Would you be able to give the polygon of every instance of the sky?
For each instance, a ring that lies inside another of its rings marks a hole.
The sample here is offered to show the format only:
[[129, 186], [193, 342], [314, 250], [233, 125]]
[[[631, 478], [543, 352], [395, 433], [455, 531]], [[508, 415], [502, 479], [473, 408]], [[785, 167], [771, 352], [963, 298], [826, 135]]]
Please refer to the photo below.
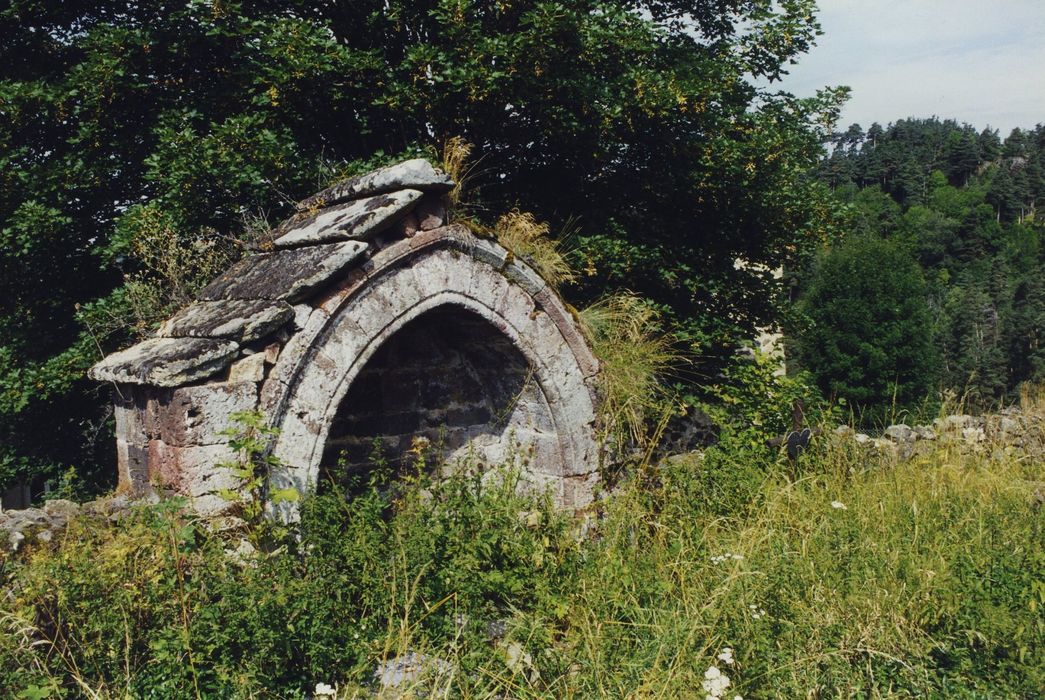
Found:
[[819, 0], [821, 24], [824, 32], [813, 49], [795, 64], [779, 87], [800, 96], [809, 96], [823, 86], [849, 85], [853, 93], [838, 123], [841, 129], [856, 121], [866, 130], [875, 121], [883, 125], [907, 117], [953, 118], [982, 129], [988, 126], [999, 130], [1003, 139], [1015, 127], [1031, 128], [1045, 121], [1045, 0]]

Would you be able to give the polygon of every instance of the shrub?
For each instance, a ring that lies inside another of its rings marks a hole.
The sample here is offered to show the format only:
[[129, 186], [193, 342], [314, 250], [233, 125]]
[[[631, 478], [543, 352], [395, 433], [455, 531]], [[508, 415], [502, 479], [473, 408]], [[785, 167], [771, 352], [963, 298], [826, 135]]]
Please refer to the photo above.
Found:
[[865, 410], [870, 419], [887, 420], [891, 409], [912, 408], [927, 394], [935, 379], [937, 362], [931, 343], [932, 329], [921, 272], [913, 259], [890, 241], [860, 235], [825, 254], [801, 303], [813, 325], [799, 337], [800, 357], [826, 395], [846, 399], [855, 406]]

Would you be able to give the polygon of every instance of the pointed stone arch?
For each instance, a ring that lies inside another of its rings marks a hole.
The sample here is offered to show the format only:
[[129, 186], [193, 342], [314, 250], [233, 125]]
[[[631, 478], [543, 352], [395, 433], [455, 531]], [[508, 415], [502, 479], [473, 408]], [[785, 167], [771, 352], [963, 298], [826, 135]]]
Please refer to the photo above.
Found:
[[587, 502], [597, 456], [594, 437], [595, 397], [592, 384], [598, 367], [567, 309], [541, 278], [495, 243], [476, 239], [463, 228], [449, 227], [391, 246], [368, 262], [366, 273], [336, 288], [317, 306], [292, 347], [282, 355], [262, 390], [262, 404], [280, 431], [273, 452], [285, 466], [276, 483], [310, 491], [316, 484], [328, 434], [343, 400], [363, 369], [390, 338], [410, 324], [440, 309], [455, 308], [467, 311], [496, 329], [528, 361], [539, 396], [547, 407], [553, 434], [537, 442], [532, 478], [551, 487], [563, 506]]

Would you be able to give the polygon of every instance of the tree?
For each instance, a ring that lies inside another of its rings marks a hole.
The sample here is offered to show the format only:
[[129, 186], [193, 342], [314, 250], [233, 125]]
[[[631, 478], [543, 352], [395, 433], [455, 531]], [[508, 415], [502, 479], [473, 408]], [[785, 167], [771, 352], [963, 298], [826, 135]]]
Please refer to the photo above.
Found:
[[867, 417], [883, 418], [895, 399], [898, 407], [912, 407], [925, 398], [934, 378], [936, 362], [931, 341], [931, 323], [925, 300], [925, 287], [918, 265], [895, 244], [872, 236], [857, 236], [829, 251], [821, 260], [801, 301], [802, 308], [810, 320], [810, 328], [798, 338], [801, 362], [814, 376], [824, 393], [845, 399], [864, 411]]
[[[983, 407], [996, 402], [1003, 394], [1014, 395], [1020, 382], [1039, 376], [1040, 286], [1036, 281], [1042, 265], [1041, 225], [1036, 214], [1036, 205], [1044, 190], [1042, 164], [1045, 151], [1045, 128], [1038, 126], [1034, 131], [1015, 129], [1002, 145], [996, 130], [975, 131], [971, 126], [935, 119], [904, 119], [883, 129], [874, 124], [859, 149], [837, 149], [820, 163], [819, 177], [833, 186], [835, 197], [849, 205], [847, 228], [854, 233], [886, 238], [910, 254], [921, 266], [928, 284], [927, 296], [944, 385]], [[834, 175], [855, 171], [854, 184]], [[846, 139], [858, 140], [849, 131]]]
[[1003, 345], [1001, 315], [994, 299], [983, 284], [965, 283], [954, 287], [945, 307], [945, 321], [940, 329], [941, 345], [944, 351], [945, 379], [948, 385], [957, 389], [972, 406], [989, 407], [1003, 395], [1006, 387], [1006, 349]]
[[[0, 483], [12, 476], [98, 462], [89, 446], [112, 449], [98, 428], [105, 420], [106, 393], [86, 384], [82, 373], [100, 354], [149, 329], [150, 313], [127, 325], [141, 307], [136, 280], [168, 282], [149, 261], [236, 241], [248, 218], [280, 219], [290, 204], [372, 157], [437, 148], [450, 136], [462, 136], [477, 146], [472, 215], [490, 217], [518, 203], [554, 225], [580, 221], [577, 260], [590, 275], [569, 293], [579, 302], [618, 286], [632, 288], [669, 310], [701, 352], [726, 346], [758, 325], [772, 323], [781, 287], [757, 271], [789, 262], [820, 236], [818, 221], [831, 205], [820, 185], [802, 176], [814, 163], [844, 90], [802, 100], [755, 84], [754, 79], [777, 80], [819, 32], [813, 0], [617, 0], [518, 0], [413, 0], [209, 2], [15, 0], [0, 10], [0, 205]], [[198, 280], [177, 284], [187, 294]], [[737, 257], [753, 264], [738, 271]]]
[[967, 127], [960, 132], [951, 132], [948, 137], [948, 176], [952, 184], [959, 186], [968, 184], [970, 178], [976, 171], [980, 164], [982, 156], [976, 132], [969, 127]]
[[1006, 340], [1008, 347], [1008, 365], [1011, 375], [1009, 381], [1010, 386], [1015, 386], [1022, 382], [1028, 381], [1040, 383], [1045, 381], [1045, 265], [1039, 265], [1015, 285], [1011, 315], [1006, 320]]

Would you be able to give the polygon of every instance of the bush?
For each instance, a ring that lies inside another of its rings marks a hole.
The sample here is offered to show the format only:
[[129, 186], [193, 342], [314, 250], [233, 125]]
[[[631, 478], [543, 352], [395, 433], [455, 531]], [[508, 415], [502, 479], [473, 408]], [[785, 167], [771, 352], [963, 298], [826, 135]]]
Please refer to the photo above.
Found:
[[932, 386], [937, 372], [937, 360], [931, 343], [932, 330], [921, 273], [915, 261], [890, 241], [860, 235], [824, 255], [802, 301], [802, 307], [812, 326], [798, 338], [802, 363], [814, 376], [822, 391], [829, 396], [843, 398], [864, 411], [868, 419], [887, 420], [891, 409], [915, 407]]

